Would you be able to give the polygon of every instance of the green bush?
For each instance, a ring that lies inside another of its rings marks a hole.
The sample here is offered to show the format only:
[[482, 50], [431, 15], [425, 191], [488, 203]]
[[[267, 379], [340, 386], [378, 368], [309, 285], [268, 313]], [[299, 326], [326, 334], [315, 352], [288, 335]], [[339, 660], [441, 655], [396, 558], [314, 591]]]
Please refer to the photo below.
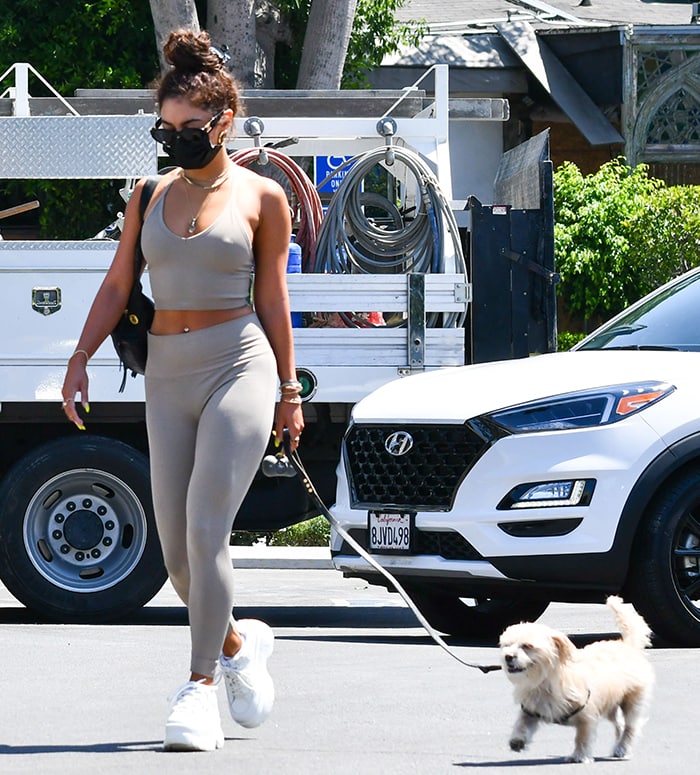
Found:
[[570, 349], [579, 341], [584, 338], [586, 334], [582, 333], [576, 333], [568, 331], [558, 332], [557, 339], [557, 352], [566, 351]]
[[318, 516], [313, 518], [273, 533], [270, 545], [277, 546], [327, 546], [330, 538], [330, 525], [324, 516]]
[[644, 228], [645, 215], [654, 196], [664, 184], [660, 180], [649, 178], [645, 164], [631, 169], [620, 157], [602, 166], [595, 174], [583, 176], [574, 163], [566, 162], [557, 169], [555, 177], [555, 249], [557, 268], [562, 278], [557, 290], [568, 312], [577, 313], [585, 318], [607, 317], [627, 306], [646, 292], [645, 256], [632, 249], [637, 229]]
[[[632, 250], [636, 255], [643, 258], [644, 276], [642, 280], [644, 293], [648, 292], [700, 263], [700, 186], [675, 186], [659, 189], [647, 203], [644, 213], [638, 213], [632, 223], [632, 235], [630, 239]], [[641, 259], [637, 265], [642, 266]]]
[[555, 171], [555, 256], [561, 279], [558, 289], [561, 310], [565, 313], [567, 330], [575, 330], [576, 324], [584, 331], [611, 317], [654, 289], [700, 262], [700, 186], [668, 186], [661, 180], [649, 177], [647, 164], [632, 168], [620, 157], [603, 165], [596, 173], [584, 176], [575, 164], [566, 161]]
[[275, 532], [233, 531], [231, 539], [231, 545], [250, 546], [258, 542], [262, 542], [269, 546], [327, 546], [330, 538], [330, 527], [328, 521], [322, 516], [318, 516]]

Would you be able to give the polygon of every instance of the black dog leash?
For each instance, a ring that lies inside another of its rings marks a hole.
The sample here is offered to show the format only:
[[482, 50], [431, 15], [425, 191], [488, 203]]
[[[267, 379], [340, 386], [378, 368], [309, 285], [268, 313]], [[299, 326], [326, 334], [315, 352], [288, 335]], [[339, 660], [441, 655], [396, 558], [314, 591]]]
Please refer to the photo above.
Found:
[[290, 477], [298, 475], [322, 514], [346, 542], [365, 560], [388, 580], [410, 608], [420, 623], [434, 641], [438, 645], [462, 665], [480, 670], [483, 674], [502, 669], [500, 665], [481, 665], [467, 662], [460, 657], [448, 646], [440, 635], [429, 623], [405, 590], [392, 574], [377, 562], [339, 523], [322, 501], [303, 465], [297, 452], [290, 449], [289, 434], [285, 428], [284, 435], [284, 451], [280, 450], [277, 454], [265, 456], [261, 468], [264, 475], [271, 477], [277, 476]]

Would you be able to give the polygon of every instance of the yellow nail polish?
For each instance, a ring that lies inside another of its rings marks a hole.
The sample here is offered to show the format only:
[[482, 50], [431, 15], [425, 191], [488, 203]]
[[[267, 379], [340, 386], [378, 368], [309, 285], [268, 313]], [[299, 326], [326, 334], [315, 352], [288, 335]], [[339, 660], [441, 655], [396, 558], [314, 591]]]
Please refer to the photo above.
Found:
[[77, 428], [82, 431], [85, 431], [86, 429], [87, 428], [83, 425], [78, 425]]
[[90, 407], [89, 403], [86, 403], [84, 406], [86, 413], [90, 413]]

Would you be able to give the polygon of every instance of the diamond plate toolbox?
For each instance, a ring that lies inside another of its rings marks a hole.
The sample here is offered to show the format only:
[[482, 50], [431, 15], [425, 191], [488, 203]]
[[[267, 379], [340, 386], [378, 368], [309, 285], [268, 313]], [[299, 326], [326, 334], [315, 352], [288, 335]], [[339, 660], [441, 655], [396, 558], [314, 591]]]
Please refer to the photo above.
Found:
[[127, 116], [54, 116], [0, 117], [0, 179], [105, 179], [139, 177], [157, 174], [157, 147], [149, 132], [155, 117], [147, 113]]

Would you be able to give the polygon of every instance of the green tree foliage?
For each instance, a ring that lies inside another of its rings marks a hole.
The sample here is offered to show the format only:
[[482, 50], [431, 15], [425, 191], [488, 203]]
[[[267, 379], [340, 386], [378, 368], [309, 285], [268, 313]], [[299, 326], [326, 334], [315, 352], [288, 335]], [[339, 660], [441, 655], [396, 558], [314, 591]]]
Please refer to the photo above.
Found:
[[71, 96], [76, 88], [138, 88], [152, 80], [158, 69], [152, 20], [148, 3], [129, 0], [97, 0], [93, 3], [82, 0], [63, 0], [56, 2], [41, 0], [3, 0], [0, 4], [0, 67], [2, 73], [15, 62], [29, 62], [62, 94]]
[[[136, 3], [131, 0], [65, 0], [55, 3], [38, 0], [0, 0], [0, 74], [16, 62], [29, 62], [63, 96], [71, 97], [77, 88], [139, 88], [152, 81], [158, 70], [152, 19], [148, 3]], [[48, 239], [82, 239], [91, 236], [112, 221], [124, 204], [113, 181], [34, 181], [30, 182], [3, 182], [0, 186], [0, 209], [37, 198], [41, 204], [38, 217], [41, 236]], [[46, 96], [47, 92], [39, 80], [31, 80], [30, 87], [32, 96]], [[34, 213], [24, 218], [26, 222], [34, 222]], [[21, 218], [13, 218], [7, 226], [21, 222]], [[9, 79], [2, 84], [2, 89], [13, 84]]]
[[663, 181], [649, 177], [647, 165], [641, 164], [634, 168], [628, 167], [622, 157], [603, 165], [596, 173], [584, 177], [574, 163], [566, 162], [555, 171], [555, 251], [562, 280], [558, 289], [563, 306], [567, 313], [580, 316], [585, 321], [597, 322], [614, 314], [684, 269], [698, 262], [698, 242], [700, 238], [699, 189], [695, 187], [667, 187]]
[[367, 85], [366, 75], [369, 70], [379, 66], [385, 57], [396, 52], [404, 45], [417, 45], [427, 32], [426, 23], [404, 24], [395, 22], [395, 12], [406, 5], [406, 0], [359, 0], [355, 21], [346, 59], [343, 84], [347, 88], [363, 88]]

